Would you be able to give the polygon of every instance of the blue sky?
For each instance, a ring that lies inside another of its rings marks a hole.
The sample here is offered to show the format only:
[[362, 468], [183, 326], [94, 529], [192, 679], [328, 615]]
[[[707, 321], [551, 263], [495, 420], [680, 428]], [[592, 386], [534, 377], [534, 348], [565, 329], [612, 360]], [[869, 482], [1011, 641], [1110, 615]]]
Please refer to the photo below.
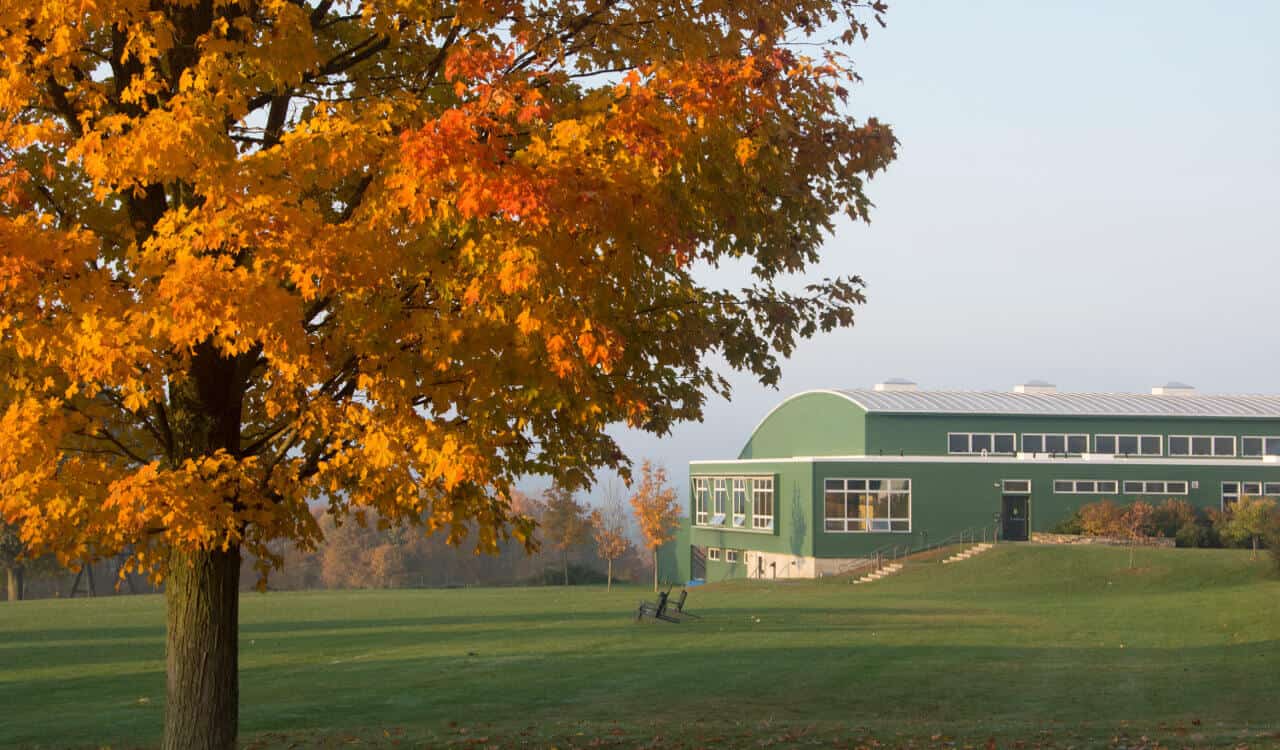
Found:
[[814, 276], [857, 273], [867, 280], [869, 299], [854, 328], [810, 340], [791, 358], [776, 392], [740, 377], [732, 402], [712, 400], [703, 423], [683, 425], [665, 439], [618, 430], [622, 447], [636, 460], [647, 457], [665, 464], [682, 487], [689, 459], [733, 457], [760, 418], [784, 396], [807, 388], [867, 386], [894, 375], [911, 378], [925, 388], [1001, 389], [1037, 377], [1074, 391], [1142, 391], [1169, 380], [1183, 380], [1207, 392], [1280, 392], [1280, 349], [1276, 345], [1280, 282], [1280, 44], [1280, 2], [1194, 3], [1162, 2], [900, 1], [891, 3], [887, 24], [854, 52], [864, 83], [855, 90], [849, 110], [860, 119], [872, 114], [894, 125], [901, 142], [900, 158], [869, 186], [876, 208], [871, 226], [840, 223]]

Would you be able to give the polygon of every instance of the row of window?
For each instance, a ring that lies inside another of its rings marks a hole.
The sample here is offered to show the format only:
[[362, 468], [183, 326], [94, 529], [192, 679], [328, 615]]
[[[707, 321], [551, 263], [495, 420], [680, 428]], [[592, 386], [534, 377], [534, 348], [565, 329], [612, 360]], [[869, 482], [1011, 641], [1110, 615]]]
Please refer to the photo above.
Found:
[[911, 484], [909, 479], [826, 479], [824, 489], [824, 528], [826, 532], [843, 533], [890, 532], [909, 532], [911, 528]]
[[1224, 508], [1238, 501], [1242, 496], [1249, 497], [1265, 497], [1280, 498], [1280, 482], [1238, 481], [1222, 482], [1222, 507]]
[[[1016, 433], [947, 433], [948, 453], [955, 455], [1015, 454], [1015, 445], [1022, 453], [1080, 454], [1089, 453], [1090, 436], [1086, 434], [1048, 433], [1022, 433], [1020, 443]], [[1167, 441], [1168, 456], [1233, 457], [1237, 455], [1248, 457], [1260, 457], [1266, 455], [1280, 455], [1280, 437], [1246, 436], [1239, 439], [1233, 436], [1169, 435]], [[1094, 434], [1092, 453], [1108, 455], [1160, 456], [1165, 454], [1164, 436], [1135, 434]]]
[[735, 549], [724, 549], [713, 547], [708, 547], [706, 554], [707, 560], [716, 561], [723, 561], [727, 563], [737, 563], [739, 560], [739, 551]]
[[1189, 484], [1185, 481], [1151, 480], [1125, 480], [1119, 483], [1115, 480], [1053, 480], [1053, 490], [1054, 494], [1117, 494], [1117, 488], [1123, 494], [1174, 495], [1188, 495]]
[[[737, 529], [773, 530], [774, 517], [774, 481], [772, 477], [694, 477], [694, 521], [697, 526], [726, 526]], [[731, 499], [732, 507], [727, 507]]]

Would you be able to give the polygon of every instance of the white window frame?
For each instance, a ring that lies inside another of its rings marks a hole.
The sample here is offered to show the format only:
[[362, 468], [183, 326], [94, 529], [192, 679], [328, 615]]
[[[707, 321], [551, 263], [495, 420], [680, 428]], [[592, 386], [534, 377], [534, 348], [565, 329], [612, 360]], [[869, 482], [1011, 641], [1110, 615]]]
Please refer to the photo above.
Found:
[[736, 564], [738, 561], [738, 551], [735, 549], [725, 549], [724, 551], [725, 563]]
[[[913, 506], [911, 480], [907, 478], [830, 477], [823, 480], [823, 533], [843, 534], [848, 533], [887, 533], [896, 534], [911, 533]], [[894, 506], [892, 495], [906, 495], [907, 514], [905, 518], [889, 515], [882, 518], [872, 516], [870, 510], [880, 494], [884, 496], [891, 513]], [[844, 515], [837, 518], [828, 518], [826, 512], [826, 496], [829, 491], [843, 495]], [[849, 516], [850, 502], [857, 502], [862, 509], [862, 515]], [[871, 482], [879, 482], [880, 486], [874, 490], [869, 487]], [[861, 524], [863, 528], [848, 528], [855, 521]], [[831, 483], [839, 483], [839, 489], [831, 489]], [[832, 524], [838, 524], [840, 528], [831, 528]], [[893, 528], [894, 524], [900, 524], [898, 529]], [[894, 483], [900, 483], [896, 489]], [[873, 494], [878, 496], [873, 500]]]
[[1280, 482], [1263, 482], [1263, 496], [1273, 498], [1280, 497]]
[[708, 523], [712, 526], [724, 526], [730, 479], [726, 477], [714, 477], [712, 487], [712, 515]]
[[[1169, 457], [1234, 457], [1238, 454], [1239, 442], [1236, 436], [1228, 435], [1193, 435], [1180, 434], [1168, 436], [1167, 448]], [[1206, 454], [1194, 453], [1194, 442], [1197, 438], [1210, 440], [1210, 452]], [[1231, 453], [1217, 453], [1217, 440], [1231, 440]], [[1173, 443], [1175, 439], [1185, 439], [1187, 443], [1187, 452], [1174, 452]]]
[[710, 500], [710, 477], [694, 477], [694, 503], [695, 517], [694, 524], [700, 526], [708, 525], [708, 508]]
[[707, 547], [706, 559], [709, 561], [721, 561], [721, 548], [715, 547]]
[[1001, 487], [1002, 493], [1009, 494], [1030, 494], [1032, 489], [1032, 480], [1028, 479], [1006, 479], [1001, 481]]
[[[775, 482], [773, 477], [757, 477], [752, 479], [752, 495], [751, 499], [752, 515], [752, 528], [761, 531], [772, 531], [774, 527], [774, 506], [775, 502], [774, 489]], [[768, 494], [768, 501], [767, 514], [761, 512], [762, 508], [761, 497]], [[767, 489], [761, 486], [767, 484]]]
[[[1230, 505], [1237, 503], [1241, 496], [1242, 481], [1221, 481], [1220, 504], [1220, 509], [1225, 512]], [[1227, 485], [1234, 485], [1234, 491], [1229, 493], [1227, 490]]]
[[[1053, 494], [1074, 494], [1097, 495], [1119, 494], [1120, 486], [1118, 480], [1085, 479], [1054, 479], [1053, 484]], [[1081, 489], [1080, 484], [1087, 481], [1093, 485], [1093, 490]], [[1070, 484], [1070, 489], [1059, 489], [1058, 485], [1063, 482]], [[1105, 484], [1111, 485], [1111, 489], [1107, 490], [1101, 487]]]
[[[1089, 452], [1090, 439], [1088, 433], [1023, 433], [1020, 438], [1019, 443], [1023, 453], [1043, 453], [1057, 455], [1081, 455]], [[1045, 445], [1048, 437], [1060, 437], [1063, 441], [1064, 451], [1049, 451]], [[1029, 437], [1036, 437], [1040, 438], [1041, 449], [1037, 451], [1027, 450], [1025, 440]], [[1083, 438], [1085, 446], [1083, 451], [1070, 451], [1070, 442], [1072, 438]]]
[[[1018, 437], [1016, 433], [990, 432], [947, 432], [947, 455], [1015, 455], [1018, 447]], [[979, 435], [991, 438], [991, 449], [975, 451], [972, 449], [973, 437]], [[1013, 451], [996, 451], [995, 446], [997, 437], [1010, 437], [1013, 444]], [[963, 451], [954, 451], [951, 447], [952, 436], [965, 436], [967, 449]]]
[[746, 524], [747, 512], [747, 485], [748, 479], [744, 477], [734, 477], [732, 481], [732, 496], [731, 500], [733, 513], [731, 519], [733, 528], [744, 528]]
[[[1280, 455], [1280, 436], [1268, 435], [1243, 435], [1238, 444], [1241, 457], [1261, 457], [1269, 455]], [[1260, 441], [1259, 452], [1255, 453], [1245, 451], [1245, 443], [1251, 440], [1256, 440]], [[1275, 441], [1277, 444], [1275, 452], [1267, 452], [1267, 441]]]
[[[1093, 441], [1094, 453], [1105, 455], [1124, 456], [1136, 456], [1147, 457], [1164, 455], [1164, 441], [1162, 435], [1144, 434], [1132, 434], [1128, 433], [1120, 434], [1101, 433], [1093, 435]], [[1137, 438], [1138, 452], [1126, 454], [1119, 451], [1119, 438]], [[1144, 438], [1155, 438], [1159, 447], [1156, 453], [1148, 453], [1142, 452], [1142, 442]], [[1097, 444], [1100, 438], [1112, 438], [1115, 443], [1115, 451], [1107, 452], [1099, 450]]]
[[[1190, 481], [1186, 480], [1134, 480], [1122, 480], [1120, 487], [1124, 495], [1150, 495], [1185, 496], [1189, 494]], [[1169, 484], [1182, 484], [1182, 491], [1174, 491], [1169, 489]], [[1131, 483], [1142, 485], [1142, 490], [1131, 490], [1126, 486]], [[1149, 485], [1159, 485], [1158, 489], [1150, 489]]]

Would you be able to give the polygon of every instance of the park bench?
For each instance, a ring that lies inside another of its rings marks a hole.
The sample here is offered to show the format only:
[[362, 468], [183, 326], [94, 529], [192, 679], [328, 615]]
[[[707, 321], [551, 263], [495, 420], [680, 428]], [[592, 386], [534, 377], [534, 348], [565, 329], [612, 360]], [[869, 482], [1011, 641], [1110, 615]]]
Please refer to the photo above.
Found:
[[693, 617], [697, 619], [696, 615], [684, 612], [684, 605], [687, 599], [687, 590], [682, 590], [680, 597], [673, 602], [670, 596], [671, 590], [659, 593], [657, 602], [640, 601], [637, 611], [637, 622], [647, 617], [652, 619], [675, 623], [680, 623], [682, 617]]
[[681, 595], [669, 604], [669, 608], [674, 608], [676, 616], [691, 617], [695, 619], [700, 619], [700, 616], [684, 611], [684, 606], [687, 600], [688, 590], [682, 587]]
[[657, 603], [641, 601], [637, 611], [637, 622], [647, 617], [656, 620], [679, 623], [680, 619], [669, 612], [669, 591], [658, 593]]

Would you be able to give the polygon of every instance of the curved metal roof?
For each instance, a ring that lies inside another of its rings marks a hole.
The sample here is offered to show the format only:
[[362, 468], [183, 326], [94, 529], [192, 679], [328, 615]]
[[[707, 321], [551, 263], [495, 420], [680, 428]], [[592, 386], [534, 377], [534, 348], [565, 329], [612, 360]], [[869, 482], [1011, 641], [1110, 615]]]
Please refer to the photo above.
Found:
[[1265, 418], [1280, 419], [1280, 395], [1160, 395], [1117, 393], [1030, 393], [975, 391], [879, 391], [868, 389], [843, 389], [836, 392], [848, 398], [869, 412], [937, 414], [985, 414], [1065, 416], [1200, 417], [1227, 418]]

